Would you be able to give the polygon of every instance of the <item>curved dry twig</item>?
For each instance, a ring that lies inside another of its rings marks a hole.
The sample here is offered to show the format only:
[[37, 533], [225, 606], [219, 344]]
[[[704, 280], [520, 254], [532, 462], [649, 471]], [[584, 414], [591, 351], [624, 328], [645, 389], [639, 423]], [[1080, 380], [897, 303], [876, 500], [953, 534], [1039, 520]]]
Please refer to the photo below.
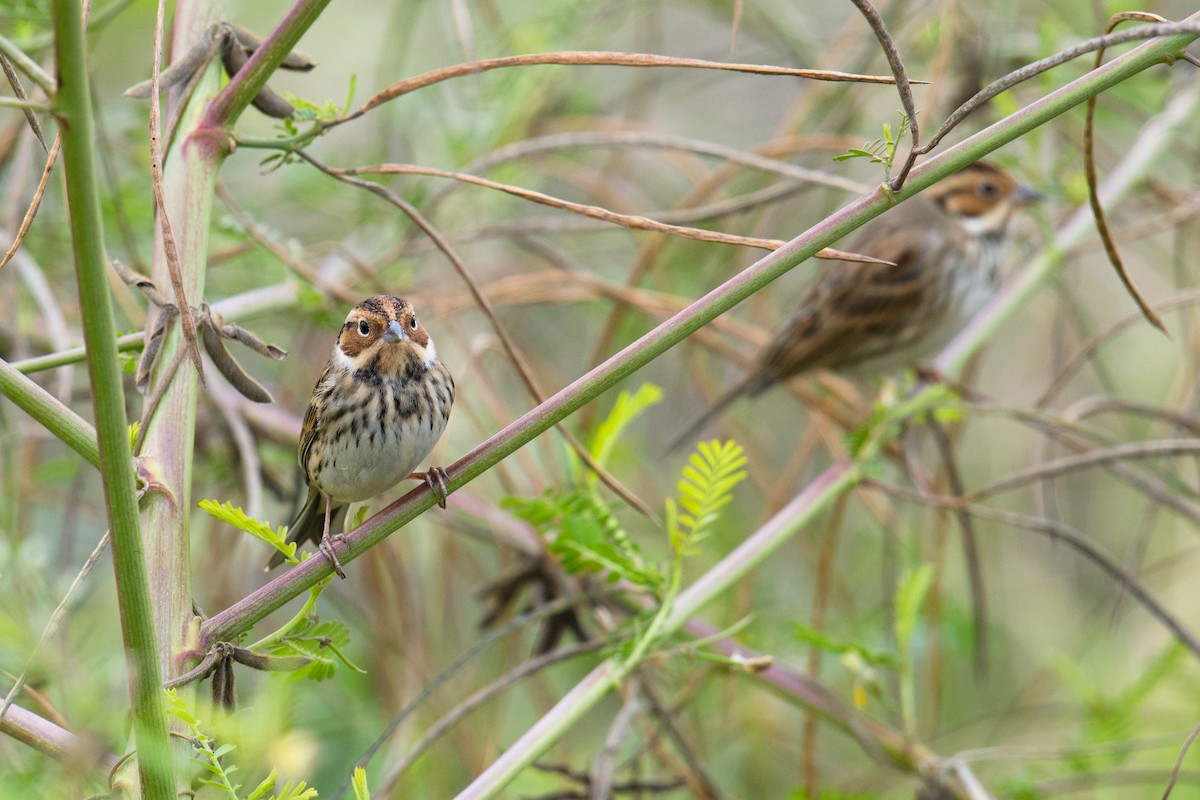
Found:
[[954, 128], [977, 109], [1002, 92], [1039, 74], [1090, 52], [1128, 42], [1174, 35], [1200, 33], [1200, 22], [1177, 22], [1144, 26], [1087, 40], [1051, 56], [1020, 68], [991, 83], [956, 109], [927, 143], [910, 154], [910, 160], [930, 152]]
[[[911, 141], [910, 153], [919, 149], [920, 137], [916, 106], [913, 97], [909, 80], [902, 59], [881, 15], [867, 0], [852, 0], [867, 21], [879, 42], [891, 67], [904, 112], [908, 119]], [[906, 178], [916, 160], [910, 155], [891, 184], [892, 191], [899, 192]]]
[[362, 298], [350, 291], [339, 282], [330, 281], [318, 271], [307, 264], [274, 239], [236, 200], [222, 182], [218, 181], [216, 188], [216, 196], [244, 229], [248, 237], [264, 248], [287, 267], [326, 294], [346, 303], [355, 304]]
[[[1140, 313], [1129, 315], [1114, 322], [1105, 329], [1095, 334], [1085, 341], [1079, 348], [1060, 368], [1047, 387], [1032, 405], [1037, 409], [1044, 409], [1050, 402], [1065, 386], [1067, 382], [1082, 366], [1086, 359], [1090, 356], [1106, 341], [1120, 331], [1144, 319]], [[1181, 292], [1173, 297], [1158, 301], [1153, 304], [1156, 309], [1163, 311], [1193, 304], [1200, 302], [1200, 288]]]
[[[746, 237], [721, 232], [666, 224], [643, 216], [622, 214], [598, 206], [576, 203], [517, 186], [501, 183], [473, 175], [418, 165], [387, 163], [376, 165], [343, 169], [326, 168], [334, 177], [380, 174], [407, 174], [446, 178], [501, 191], [530, 201], [630, 228], [668, 234], [695, 240], [752, 247], [773, 251], [787, 243], [783, 240]], [[882, 260], [825, 247], [816, 254], [816, 258], [857, 262], [891, 264]]]
[[328, 129], [360, 117], [372, 109], [408, 93], [447, 80], [501, 68], [537, 65], [574, 65], [645, 67], [670, 67], [721, 70], [764, 75], [797, 77], [816, 80], [857, 82], [876, 84], [893, 84], [895, 79], [889, 76], [874, 76], [823, 70], [798, 69], [768, 65], [717, 62], [690, 58], [679, 58], [653, 54], [629, 53], [601, 51], [566, 51], [558, 52], [509, 56], [468, 62], [434, 70], [391, 84], [358, 109], [335, 119], [320, 124], [320, 129]]
[[[1087, 99], [1086, 108], [1083, 147], [1084, 170], [1089, 202], [1100, 238], [1109, 260], [1122, 284], [1146, 320], [1165, 334], [1169, 335], [1162, 320], [1147, 302], [1134, 284], [1125, 267], [1111, 234], [1099, 196], [1094, 151], [1094, 118], [1099, 96], [1095, 95]], [[1109, 33], [1122, 22], [1133, 20], [1156, 23], [1167, 22], [1162, 16], [1140, 12], [1129, 12], [1113, 15], [1104, 33]], [[1100, 47], [1096, 53], [1093, 69], [1099, 68], [1103, 62], [1104, 48]]]
[[1189, 734], [1179, 752], [1168, 782], [1163, 794], [1163, 800], [1168, 800], [1179, 777], [1182, 766], [1183, 760], [1192, 744], [1200, 733], [1200, 724], [1197, 724]]
[[582, 131], [550, 134], [519, 141], [496, 150], [472, 161], [463, 168], [463, 172], [475, 174], [513, 160], [539, 154], [577, 148], [636, 147], [670, 150], [719, 158], [729, 163], [806, 182], [846, 191], [856, 195], [864, 193], [871, 188], [867, 185], [836, 174], [808, 168], [777, 159], [710, 142], [673, 135], [642, 131], [603, 132], [599, 131]]
[[0, 260], [0, 269], [9, 262], [20, 247], [31, 226], [40, 206], [47, 184], [60, 150], [62, 137], [57, 134], [49, 150], [40, 180], [28, 207], [11, 244]]
[[200, 384], [204, 385], [205, 379], [202, 359], [200, 354], [197, 327], [189, 311], [190, 307], [183, 282], [181, 265], [172, 225], [168, 215], [163, 184], [163, 150], [161, 140], [159, 85], [163, 46], [164, 9], [161, 2], [158, 7], [154, 38], [151, 82], [153, 87], [148, 118], [151, 177], [156, 217], [176, 306], [181, 312], [179, 316], [186, 350], [197, 373]]
[[[1155, 599], [1141, 582], [1096, 546], [1091, 539], [1066, 524], [1053, 520], [971, 504], [964, 507], [971, 515], [1044, 534], [1075, 549], [1119, 582], [1146, 610], [1169, 630], [1175, 638], [1196, 656], [1200, 658], [1200, 643], [1190, 631]], [[863, 485], [875, 488], [895, 497], [917, 503], [952, 509], [963, 507], [960, 498], [913, 490], [880, 480], [869, 478], [863, 480]]]
[[963, 495], [959, 501], [960, 505], [968, 506], [980, 500], [1033, 482], [1095, 466], [1106, 465], [1127, 460], [1162, 456], [1191, 455], [1200, 453], [1200, 438], [1137, 442], [1121, 444], [1047, 462], [1030, 469], [1017, 473], [990, 485]]

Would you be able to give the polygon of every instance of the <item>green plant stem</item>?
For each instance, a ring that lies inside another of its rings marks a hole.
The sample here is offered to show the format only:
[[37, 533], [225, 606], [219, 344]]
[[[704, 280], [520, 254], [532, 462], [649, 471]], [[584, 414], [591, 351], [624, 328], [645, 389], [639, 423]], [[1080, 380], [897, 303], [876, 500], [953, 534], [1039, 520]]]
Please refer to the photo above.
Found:
[[[76, 347], [56, 352], [12, 362], [11, 366], [17, 371], [26, 375], [76, 363], [86, 360], [86, 347]], [[141, 331], [118, 337], [116, 341], [117, 352], [128, 352], [141, 350], [144, 343], [144, 335]]]
[[0, 392], [37, 421], [41, 425], [68, 445], [93, 466], [99, 468], [100, 457], [95, 428], [47, 391], [19, 372], [17, 367], [0, 359]]
[[56, 103], [60, 116], [70, 224], [84, 336], [88, 352], [88, 368], [94, 401], [100, 466], [110, 529], [119, 608], [129, 674], [134, 738], [136, 743], [142, 795], [149, 800], [172, 800], [175, 790], [148, 579], [142, 544], [120, 366], [113, 334], [115, 323], [108, 283], [94, 151], [94, 123], [91, 109], [81, 5], [71, 0], [53, 0], [58, 88]]
[[247, 62], [206, 109], [201, 127], [213, 131], [231, 126], [264, 86], [267, 81], [331, 0], [298, 0], [276, 28], [253, 53]]

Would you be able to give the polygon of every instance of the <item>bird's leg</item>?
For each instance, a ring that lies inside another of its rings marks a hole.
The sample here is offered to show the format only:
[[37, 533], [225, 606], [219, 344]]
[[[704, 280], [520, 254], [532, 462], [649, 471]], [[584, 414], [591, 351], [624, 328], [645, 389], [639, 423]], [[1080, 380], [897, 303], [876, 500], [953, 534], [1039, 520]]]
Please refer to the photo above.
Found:
[[333, 547], [332, 539], [337, 538], [344, 541], [344, 537], [341, 533], [332, 538], [329, 531], [331, 519], [332, 499], [326, 495], [326, 503], [323, 534], [318, 548], [332, 563], [335, 573], [343, 580], [347, 577]]
[[449, 492], [448, 485], [448, 477], [444, 469], [439, 466], [431, 466], [427, 472], [412, 472], [408, 478], [424, 481], [437, 498], [437, 504], [441, 509], [446, 509]]

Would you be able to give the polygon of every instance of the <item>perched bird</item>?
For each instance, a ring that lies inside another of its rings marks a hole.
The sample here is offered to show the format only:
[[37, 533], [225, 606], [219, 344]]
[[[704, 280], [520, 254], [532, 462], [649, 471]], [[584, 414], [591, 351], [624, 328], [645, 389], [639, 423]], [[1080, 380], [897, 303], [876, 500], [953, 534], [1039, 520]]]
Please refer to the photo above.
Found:
[[994, 165], [977, 161], [861, 227], [843, 249], [896, 264], [827, 261], [791, 319], [760, 354], [747, 375], [723, 395], [676, 440], [676, 444], [695, 435], [717, 414], [743, 394], [754, 396], [790, 377], [816, 368], [882, 371], [936, 353], [954, 336], [996, 290], [1000, 268], [1004, 260], [1013, 211], [1037, 201], [1041, 196]]
[[[289, 529], [287, 542], [319, 541], [319, 549], [331, 560], [339, 577], [346, 577], [330, 541], [330, 529], [340, 531], [347, 504], [372, 498], [406, 478], [424, 479], [440, 497], [439, 502], [444, 508], [447, 491], [444, 471], [435, 466], [425, 473], [413, 471], [438, 441], [446, 425], [454, 397], [454, 380], [438, 357], [437, 348], [406, 300], [385, 294], [364, 299], [350, 311], [338, 335], [331, 357], [315, 386], [303, 424], [297, 458], [309, 487], [306, 503]], [[267, 568], [283, 563], [283, 553], [274, 553]]]

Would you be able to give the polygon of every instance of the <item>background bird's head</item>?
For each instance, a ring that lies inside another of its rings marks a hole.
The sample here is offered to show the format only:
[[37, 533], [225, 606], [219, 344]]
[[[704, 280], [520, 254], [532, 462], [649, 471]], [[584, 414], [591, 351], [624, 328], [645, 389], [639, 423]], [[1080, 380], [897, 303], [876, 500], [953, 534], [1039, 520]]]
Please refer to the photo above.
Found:
[[1004, 230], [1013, 212], [1019, 208], [1037, 202], [1041, 196], [1031, 188], [1018, 182], [1006, 172], [987, 162], [979, 161], [945, 178], [927, 190], [926, 195], [933, 204], [973, 235], [999, 234]]

